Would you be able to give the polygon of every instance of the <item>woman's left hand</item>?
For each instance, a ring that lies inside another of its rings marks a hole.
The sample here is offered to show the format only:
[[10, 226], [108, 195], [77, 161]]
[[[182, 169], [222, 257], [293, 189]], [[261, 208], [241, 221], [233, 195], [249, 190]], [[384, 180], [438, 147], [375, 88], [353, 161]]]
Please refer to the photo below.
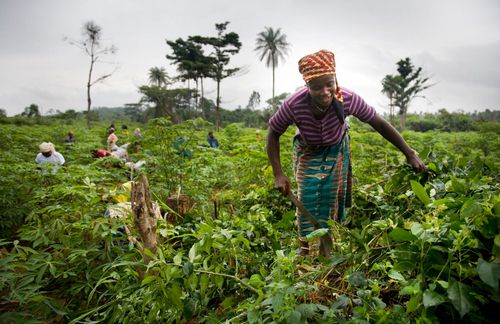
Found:
[[420, 158], [415, 150], [412, 150], [412, 153], [406, 156], [407, 160], [407, 161], [413, 169], [417, 172], [423, 172], [427, 170], [427, 169], [424, 163]]

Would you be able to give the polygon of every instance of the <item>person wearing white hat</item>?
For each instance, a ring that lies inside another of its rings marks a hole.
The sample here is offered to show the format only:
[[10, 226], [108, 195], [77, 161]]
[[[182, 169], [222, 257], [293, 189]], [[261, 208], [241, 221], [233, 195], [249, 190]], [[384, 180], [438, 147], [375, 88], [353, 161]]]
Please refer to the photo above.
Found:
[[[56, 152], [54, 144], [48, 142], [44, 142], [39, 145], [40, 154], [39, 152], [34, 161], [40, 165], [47, 164], [53, 164], [52, 173], [56, 173], [58, 168], [65, 163], [65, 159], [64, 159], [63, 155], [58, 152]], [[42, 173], [47, 173], [47, 169], [41, 167]]]

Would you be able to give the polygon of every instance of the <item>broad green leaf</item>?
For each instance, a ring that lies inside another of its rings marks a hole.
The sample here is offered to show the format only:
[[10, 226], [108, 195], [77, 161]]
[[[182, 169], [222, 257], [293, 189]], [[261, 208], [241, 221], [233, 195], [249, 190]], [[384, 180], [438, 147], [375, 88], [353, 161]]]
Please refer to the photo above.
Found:
[[429, 289], [426, 289], [423, 294], [423, 303], [424, 307], [431, 307], [436, 306], [446, 301], [446, 297], [436, 292]]
[[258, 274], [253, 274], [250, 278], [248, 282], [252, 287], [259, 288], [264, 286], [265, 284], [265, 283], [262, 279], [262, 277]]
[[193, 271], [193, 264], [190, 262], [185, 262], [183, 266], [183, 273], [186, 275], [190, 275]]
[[457, 177], [453, 177], [452, 179], [451, 177], [451, 189], [455, 192], [461, 194], [466, 194], [466, 191], [465, 180], [456, 178]]
[[393, 267], [394, 270], [397, 271], [410, 271], [415, 270], [415, 266], [416, 264], [415, 260], [403, 260], [396, 262]]
[[282, 293], [278, 293], [272, 297], [272, 305], [275, 312], [279, 312], [282, 308], [284, 304], [285, 303], [283, 294]]
[[335, 266], [341, 264], [347, 260], [347, 258], [345, 256], [341, 255], [335, 255], [330, 258], [330, 266]]
[[224, 277], [219, 275], [215, 275], [212, 280], [213, 280], [219, 289], [222, 289], [222, 287], [224, 283]]
[[178, 253], [180, 254], [175, 255], [173, 259], [174, 264], [179, 266], [180, 264], [181, 266], [182, 260], [182, 254]]
[[387, 304], [384, 302], [378, 297], [375, 297], [372, 299], [373, 303], [377, 309], [381, 309], [381, 310], [385, 308], [386, 308]]
[[403, 296], [406, 295], [412, 295], [421, 294], [421, 290], [418, 284], [413, 284], [404, 287], [400, 290], [399, 295]]
[[363, 272], [360, 271], [352, 273], [348, 278], [348, 281], [352, 286], [357, 287], [365, 287], [367, 283], [366, 277], [365, 276]]
[[447, 289], [448, 289], [449, 285], [447, 281], [439, 280], [436, 282], [439, 283], [442, 288]]
[[332, 306], [332, 310], [337, 311], [339, 311], [345, 309], [350, 303], [350, 298], [345, 295], [342, 295], [338, 296]]
[[494, 239], [494, 245], [492, 249], [492, 252], [495, 257], [500, 258], [500, 234], [497, 234]]
[[448, 296], [456, 310], [457, 310], [462, 318], [465, 315], [475, 307], [471, 302], [470, 298], [468, 294], [468, 287], [462, 283], [457, 281], [453, 281], [449, 286], [447, 290]]
[[416, 238], [413, 234], [408, 231], [398, 227], [396, 227], [389, 233], [389, 237], [395, 241], [399, 242], [410, 241], [414, 241]]
[[152, 251], [148, 249], [144, 249], [144, 251], [143, 251], [145, 255], [150, 257], [154, 259], [156, 258], [156, 256]]
[[149, 275], [145, 275], [147, 276], [142, 280], [141, 285], [142, 286], [144, 286], [148, 284], [156, 279], [156, 276]]
[[311, 318], [315, 313], [317, 309], [317, 306], [314, 304], [300, 304], [294, 309], [297, 311], [305, 318]]
[[410, 230], [412, 234], [418, 238], [423, 238], [421, 237], [425, 230], [424, 229], [421, 223], [414, 222], [411, 227]]
[[191, 263], [194, 263], [194, 261], [196, 257], [196, 244], [193, 244], [189, 251], [189, 259]]
[[431, 162], [427, 164], [427, 167], [428, 169], [437, 173], [438, 171], [436, 164], [432, 162]]
[[188, 319], [188, 320], [192, 319], [193, 315], [196, 313], [197, 303], [195, 299], [193, 298], [188, 298], [183, 301], [183, 314], [184, 318]]
[[406, 304], [407, 309], [407, 313], [409, 313], [413, 312], [418, 309], [418, 308], [422, 303], [422, 295], [420, 294], [416, 294], [418, 295], [413, 295], [410, 299]]
[[470, 198], [465, 202], [460, 210], [460, 215], [462, 219], [470, 219], [482, 213], [482, 208], [480, 204], [476, 199], [472, 198]]
[[328, 233], [329, 230], [326, 228], [320, 228], [322, 229], [318, 229], [312, 232], [306, 236], [304, 238], [305, 241], [310, 242]]
[[178, 309], [182, 309], [183, 305], [182, 298], [183, 290], [176, 284], [172, 284], [168, 289], [167, 287], [167, 291], [166, 295], [170, 304]]
[[208, 275], [203, 273], [200, 277], [200, 291], [202, 294], [205, 293], [209, 285], [209, 279]]
[[294, 324], [297, 323], [301, 323], [301, 313], [295, 310], [293, 311], [292, 311], [288, 314], [287, 321], [285, 322]]
[[477, 271], [481, 280], [496, 290], [498, 290], [498, 285], [500, 277], [500, 264], [496, 263], [490, 263], [480, 258], [478, 261]]
[[402, 282], [406, 282], [406, 281], [403, 275], [399, 272], [391, 269], [388, 274], [389, 277], [395, 280]]
[[423, 186], [418, 182], [414, 180], [411, 180], [410, 182], [412, 190], [418, 198], [424, 205], [427, 205], [432, 202], [428, 195]]
[[247, 312], [247, 319], [250, 324], [257, 323], [259, 319], [259, 314], [257, 310], [253, 309]]
[[188, 277], [188, 278], [186, 281], [186, 285], [193, 291], [195, 291], [197, 289], [199, 280], [199, 276], [197, 274], [193, 273]]

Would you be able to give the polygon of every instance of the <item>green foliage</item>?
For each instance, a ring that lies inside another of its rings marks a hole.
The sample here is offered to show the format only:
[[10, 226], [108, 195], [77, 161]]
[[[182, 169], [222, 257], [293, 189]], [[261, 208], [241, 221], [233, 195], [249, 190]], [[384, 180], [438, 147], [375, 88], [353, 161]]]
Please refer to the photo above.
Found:
[[[17, 126], [8, 124], [0, 130], [2, 158], [0, 165], [0, 213], [2, 217], [0, 247], [0, 322], [105, 322], [116, 323], [158, 322], [305, 323], [369, 322], [390, 323], [462, 321], [467, 322], [494, 322], [499, 299], [500, 217], [498, 142], [479, 133], [404, 132], [405, 139], [421, 154], [429, 169], [428, 173], [414, 174], [405, 164], [404, 157], [379, 136], [352, 122], [350, 131], [355, 183], [354, 202], [345, 225], [331, 222], [335, 253], [330, 259], [302, 258], [295, 253], [297, 247], [294, 208], [273, 186], [272, 172], [267, 159], [264, 141], [255, 141], [255, 128], [245, 128], [242, 123], [231, 123], [215, 135], [221, 144], [217, 150], [207, 147], [206, 135], [214, 126], [199, 118], [175, 125], [167, 118], [152, 119], [142, 130], [144, 136], [140, 148], [130, 154], [133, 160], [146, 160], [146, 167], [140, 172], [147, 175], [154, 198], [168, 215], [159, 221], [157, 229], [159, 244], [157, 253], [145, 252], [152, 260], [146, 265], [140, 251], [123, 236], [123, 227], [127, 225], [134, 237], [138, 235], [131, 219], [106, 218], [103, 213], [123, 192], [120, 185], [137, 176], [118, 161], [109, 169], [110, 159], [92, 160], [89, 150], [103, 146], [106, 123], [89, 130], [80, 119], [70, 125], [78, 140], [70, 145], [62, 143], [68, 124], [54, 119], [50, 125]], [[54, 175], [39, 174], [33, 161], [40, 141], [52, 141], [68, 162]], [[176, 217], [167, 207], [167, 197], [180, 193], [188, 195], [195, 202], [183, 217]], [[292, 178], [291, 148], [294, 129], [281, 136], [282, 158], [285, 173]]]
[[390, 101], [391, 113], [391, 118], [393, 115], [392, 109], [396, 106], [399, 110], [400, 122], [400, 129], [404, 130], [405, 126], [406, 116], [411, 101], [425, 90], [433, 85], [428, 85], [429, 78], [421, 77], [422, 67], [415, 68], [411, 61], [408, 57], [397, 62], [398, 68], [398, 75], [386, 75], [382, 81], [383, 88], [382, 92], [387, 95]]
[[26, 107], [21, 115], [23, 117], [32, 118], [36, 117], [40, 117], [40, 113], [38, 105], [34, 104], [32, 104], [28, 107]]

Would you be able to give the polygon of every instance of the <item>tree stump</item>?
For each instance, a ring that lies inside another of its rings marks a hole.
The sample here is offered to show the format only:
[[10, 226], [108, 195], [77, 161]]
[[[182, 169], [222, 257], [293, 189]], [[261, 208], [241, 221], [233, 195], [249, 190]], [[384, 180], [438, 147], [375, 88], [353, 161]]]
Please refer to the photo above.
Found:
[[[157, 225], [157, 213], [152, 202], [150, 190], [146, 176], [143, 175], [138, 182], [134, 182], [132, 185], [131, 200], [132, 209], [134, 216], [134, 222], [140, 236], [141, 241], [143, 245], [142, 249], [146, 248], [154, 254], [156, 253], [157, 243], [157, 235], [156, 231]], [[144, 254], [144, 260], [146, 264], [152, 259], [150, 257]]]
[[166, 205], [175, 213], [166, 213], [166, 219], [168, 223], [173, 224], [177, 224], [185, 215], [185, 214], [189, 212], [193, 206], [193, 203], [189, 196], [185, 194], [175, 194], [167, 198]]

